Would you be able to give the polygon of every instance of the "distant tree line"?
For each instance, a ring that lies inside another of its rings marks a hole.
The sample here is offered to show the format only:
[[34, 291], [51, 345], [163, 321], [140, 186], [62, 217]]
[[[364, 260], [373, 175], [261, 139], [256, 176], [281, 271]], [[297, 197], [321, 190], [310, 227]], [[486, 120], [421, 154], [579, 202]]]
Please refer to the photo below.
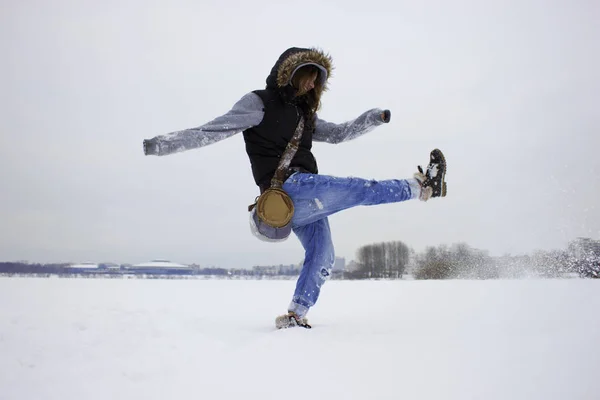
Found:
[[491, 257], [486, 251], [473, 248], [465, 243], [458, 243], [450, 246], [444, 245], [427, 247], [422, 253], [417, 253], [402, 242], [398, 241], [365, 245], [357, 250], [355, 268], [345, 273], [344, 279], [395, 279], [401, 277], [409, 271], [413, 279], [487, 279], [531, 277], [553, 278], [571, 276], [590, 278], [600, 278], [600, 241], [594, 241], [588, 238], [579, 238], [571, 243], [567, 250], [537, 251], [532, 255]]
[[472, 248], [464, 243], [458, 243], [449, 247], [444, 245], [436, 247], [428, 247], [423, 253], [416, 256], [416, 268], [413, 276], [417, 279], [493, 279], [499, 277], [498, 271], [493, 262], [492, 258], [484, 251]]
[[367, 245], [360, 248], [357, 252], [357, 268], [346, 273], [346, 277], [350, 279], [368, 279], [372, 278], [395, 279], [401, 278], [409, 262], [411, 250], [407, 245], [400, 241], [394, 241]]

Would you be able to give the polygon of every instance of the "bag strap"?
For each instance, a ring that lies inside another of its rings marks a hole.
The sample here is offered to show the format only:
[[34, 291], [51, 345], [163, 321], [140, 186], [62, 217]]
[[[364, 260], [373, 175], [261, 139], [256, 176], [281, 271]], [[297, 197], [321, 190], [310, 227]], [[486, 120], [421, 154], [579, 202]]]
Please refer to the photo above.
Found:
[[298, 149], [304, 129], [304, 117], [301, 116], [295, 131], [284, 152], [281, 156], [279, 164], [271, 181], [271, 188], [281, 188], [283, 185], [283, 181], [289, 166]]

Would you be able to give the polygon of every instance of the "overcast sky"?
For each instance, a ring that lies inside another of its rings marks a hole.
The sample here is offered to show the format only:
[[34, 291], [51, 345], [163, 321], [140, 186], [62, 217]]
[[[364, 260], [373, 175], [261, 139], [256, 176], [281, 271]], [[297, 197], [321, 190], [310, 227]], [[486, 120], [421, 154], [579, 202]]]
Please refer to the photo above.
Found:
[[563, 248], [578, 235], [600, 239], [599, 175], [600, 171], [600, 3], [596, 1], [342, 1], [273, 2], [264, 0], [156, 1], [0, 1], [0, 261], [25, 260], [40, 262], [140, 262], [158, 258], [230, 268], [300, 262], [304, 250], [294, 236], [281, 245], [259, 242], [249, 231], [247, 207], [257, 194], [241, 134], [207, 147], [164, 157], [144, 157], [142, 139], [203, 124], [228, 111], [246, 92], [261, 88], [278, 55], [290, 46], [319, 47], [332, 55], [335, 67], [319, 117], [337, 123], [353, 119], [371, 107], [390, 108], [393, 120], [359, 139], [337, 145], [316, 143], [313, 148], [322, 174], [382, 179], [411, 177], [418, 164], [426, 165], [430, 149], [442, 148], [448, 162], [448, 197], [423, 203], [417, 201], [348, 210], [330, 217], [337, 255], [352, 260], [361, 244], [400, 239], [419, 252], [429, 245], [463, 242], [496, 255], [529, 253], [537, 249]]

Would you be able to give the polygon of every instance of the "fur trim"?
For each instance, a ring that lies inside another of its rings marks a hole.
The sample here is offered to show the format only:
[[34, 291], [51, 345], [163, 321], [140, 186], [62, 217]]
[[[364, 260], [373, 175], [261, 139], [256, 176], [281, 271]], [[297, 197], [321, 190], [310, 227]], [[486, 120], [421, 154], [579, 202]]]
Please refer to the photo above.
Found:
[[292, 54], [281, 63], [278, 69], [277, 76], [277, 84], [281, 89], [289, 84], [295, 71], [299, 66], [307, 64], [316, 64], [325, 69], [327, 76], [323, 85], [325, 90], [327, 80], [331, 75], [333, 68], [332, 57], [317, 48], [312, 48], [308, 50]]

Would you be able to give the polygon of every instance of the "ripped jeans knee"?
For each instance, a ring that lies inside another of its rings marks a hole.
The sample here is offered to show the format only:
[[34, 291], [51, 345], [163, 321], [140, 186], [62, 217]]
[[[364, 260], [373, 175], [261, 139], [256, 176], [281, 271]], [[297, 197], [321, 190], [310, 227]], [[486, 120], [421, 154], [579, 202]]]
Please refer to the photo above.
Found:
[[332, 266], [328, 267], [322, 267], [319, 272], [319, 278], [323, 281], [330, 279], [332, 271]]

